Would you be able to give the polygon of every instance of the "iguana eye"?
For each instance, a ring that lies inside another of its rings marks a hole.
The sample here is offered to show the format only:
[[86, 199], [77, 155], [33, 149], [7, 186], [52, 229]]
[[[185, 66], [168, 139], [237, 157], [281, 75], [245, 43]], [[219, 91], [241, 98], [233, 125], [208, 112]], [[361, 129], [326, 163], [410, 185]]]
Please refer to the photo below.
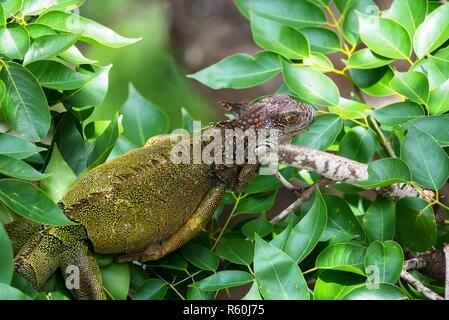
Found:
[[285, 117], [285, 121], [288, 123], [293, 123], [297, 121], [298, 117], [298, 116], [294, 114], [290, 114]]

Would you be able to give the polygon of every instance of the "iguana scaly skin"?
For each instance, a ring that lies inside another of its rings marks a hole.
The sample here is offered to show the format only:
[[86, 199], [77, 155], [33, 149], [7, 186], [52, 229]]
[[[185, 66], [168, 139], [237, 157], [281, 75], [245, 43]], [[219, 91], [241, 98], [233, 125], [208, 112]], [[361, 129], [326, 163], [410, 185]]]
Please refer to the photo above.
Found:
[[[92, 253], [118, 254], [117, 260], [121, 262], [135, 260], [143, 262], [158, 259], [179, 248], [206, 227], [226, 190], [243, 191], [260, 167], [258, 163], [228, 164], [175, 164], [170, 156], [174, 147], [182, 140], [192, 146], [198, 133], [188, 136], [158, 136], [151, 139], [144, 147], [129, 152], [94, 169], [82, 176], [59, 203], [61, 209], [76, 225], [65, 227], [44, 226], [24, 220], [19, 220], [6, 226], [16, 252], [15, 265], [16, 272], [30, 282], [38, 290], [58, 268], [64, 271], [69, 266], [76, 266], [80, 273], [80, 288], [71, 290], [77, 299], [105, 299], [100, 272]], [[310, 126], [314, 118], [313, 109], [286, 96], [280, 95], [264, 99], [254, 104], [236, 104], [224, 103], [227, 111], [236, 115], [234, 120], [212, 124], [209, 128], [218, 129], [223, 140], [226, 129], [272, 129], [280, 142], [287, 141]], [[201, 150], [205, 148], [207, 144], [201, 143]]]

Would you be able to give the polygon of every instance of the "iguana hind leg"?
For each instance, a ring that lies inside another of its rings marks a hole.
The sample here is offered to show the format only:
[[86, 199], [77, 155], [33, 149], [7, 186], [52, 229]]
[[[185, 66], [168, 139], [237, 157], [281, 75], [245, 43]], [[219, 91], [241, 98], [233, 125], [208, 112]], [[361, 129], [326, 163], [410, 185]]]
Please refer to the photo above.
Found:
[[225, 186], [217, 186], [208, 192], [204, 197], [197, 209], [187, 221], [184, 226], [168, 239], [158, 243], [148, 246], [144, 251], [139, 253], [122, 255], [117, 257], [117, 262], [138, 261], [143, 262], [157, 260], [178, 249], [190, 240], [197, 234], [204, 229], [212, 217], [219, 203], [224, 196]]
[[39, 290], [56, 270], [60, 268], [66, 280], [66, 285], [76, 298], [81, 299], [106, 299], [102, 286], [102, 281], [99, 268], [93, 256], [84, 240], [85, 239], [84, 228], [77, 226], [64, 227], [66, 228], [48, 227], [41, 230], [31, 239], [26, 244], [15, 257], [15, 268], [17, 273], [28, 281], [35, 288]]
[[44, 226], [32, 221], [22, 218], [5, 225], [5, 228], [12, 243], [13, 249], [15, 256], [29, 240], [37, 235], [40, 230], [44, 229]]
[[78, 300], [106, 300], [106, 296], [103, 289], [102, 280], [100, 270], [92, 253], [85, 242], [80, 241], [72, 247], [66, 250], [62, 256], [60, 266], [66, 282], [66, 286]]
[[34, 288], [39, 289], [56, 270], [59, 266], [60, 257], [63, 250], [63, 246], [62, 242], [51, 234], [51, 228], [46, 228], [41, 230], [27, 242], [15, 257], [15, 269], [18, 274], [30, 282], [30, 283]]

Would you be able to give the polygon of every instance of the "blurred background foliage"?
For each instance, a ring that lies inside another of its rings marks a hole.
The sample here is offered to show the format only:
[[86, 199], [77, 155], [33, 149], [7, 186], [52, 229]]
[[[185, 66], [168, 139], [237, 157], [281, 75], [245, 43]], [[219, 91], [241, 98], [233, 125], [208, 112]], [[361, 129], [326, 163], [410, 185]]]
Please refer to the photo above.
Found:
[[181, 107], [185, 107], [196, 120], [208, 121], [217, 117], [213, 108], [208, 107], [208, 102], [193, 86], [194, 81], [185, 77], [186, 72], [181, 65], [177, 63], [171, 52], [169, 34], [170, 27], [168, 2], [164, 1], [134, 0], [109, 0], [107, 1], [87, 1], [81, 10], [82, 15], [109, 26], [121, 34], [136, 37], [143, 37], [142, 41], [132, 46], [118, 50], [101, 47], [86, 47], [88, 57], [99, 60], [101, 65], [114, 64], [110, 77], [110, 88], [106, 99], [102, 105], [97, 108], [91, 119], [96, 120], [110, 120], [125, 101], [128, 95], [128, 82], [133, 83], [139, 91], [148, 99], [166, 111], [169, 116], [171, 129], [181, 126]]

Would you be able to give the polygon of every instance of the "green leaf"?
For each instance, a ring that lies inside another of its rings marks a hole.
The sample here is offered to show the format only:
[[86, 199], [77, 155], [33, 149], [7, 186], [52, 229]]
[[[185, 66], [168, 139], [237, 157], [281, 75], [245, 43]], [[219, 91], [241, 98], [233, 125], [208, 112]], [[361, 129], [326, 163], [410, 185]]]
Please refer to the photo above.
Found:
[[427, 188], [434, 189], [439, 189], [445, 184], [449, 176], [449, 158], [447, 155], [438, 143], [432, 136], [412, 125], [411, 125], [401, 148], [401, 159], [405, 161], [408, 166], [411, 170], [413, 176], [413, 180]]
[[277, 192], [273, 192], [269, 195], [259, 195], [249, 196], [242, 200], [239, 204], [236, 210], [239, 214], [248, 214], [265, 212], [273, 207]]
[[257, 283], [258, 282], [254, 282], [251, 287], [249, 291], [247, 293], [242, 299], [243, 300], [262, 300]]
[[246, 0], [234, 0], [234, 2], [237, 7], [241, 13], [245, 18], [250, 19], [250, 2]]
[[[287, 242], [291, 232], [293, 223], [291, 217], [292, 216], [294, 216], [294, 219], [299, 219], [294, 213], [290, 213], [289, 217], [286, 219], [282, 221], [287, 224], [287, 225], [282, 232], [275, 236], [270, 242], [270, 244], [284, 251]], [[294, 222], [297, 223], [297, 221]]]
[[59, 209], [48, 196], [35, 186], [30, 183], [17, 180], [8, 179], [0, 180], [0, 200], [9, 208], [25, 218], [42, 224], [60, 226], [73, 225], [74, 223], [67, 218]]
[[348, 242], [349, 243], [340, 243], [332, 244], [319, 254], [316, 260], [316, 268], [321, 269], [328, 269], [344, 271], [350, 272], [362, 275], [364, 275], [364, 260], [367, 248], [361, 244]]
[[93, 60], [86, 57], [83, 54], [76, 46], [72, 46], [72, 47], [58, 55], [62, 58], [69, 62], [73, 63], [77, 65], [90, 64], [94, 64], [98, 62], [97, 60]]
[[429, 1], [428, 4], [428, 14], [432, 13], [434, 11], [442, 5], [442, 3], [436, 0], [432, 0], [434, 1]]
[[348, 10], [358, 2], [358, 0], [335, 0], [333, 1], [336, 7], [341, 14], [346, 14]]
[[167, 284], [162, 281], [158, 279], [150, 279], [145, 281], [132, 297], [132, 300], [162, 300], [165, 296], [168, 288]]
[[119, 136], [118, 140], [115, 147], [114, 148], [109, 157], [108, 160], [111, 160], [125, 153], [134, 149], [138, 148], [139, 147], [133, 144], [128, 140], [122, 136]]
[[383, 13], [383, 17], [391, 19], [395, 21], [401, 25], [406, 29], [412, 39], [418, 26], [424, 21], [427, 11], [427, 1], [423, 0], [394, 0], [392, 5], [389, 10], [388, 10]]
[[30, 181], [38, 181], [43, 179], [47, 176], [39, 172], [31, 166], [25, 162], [5, 155], [0, 155], [0, 174], [13, 178]]
[[324, 73], [329, 72], [334, 68], [334, 66], [331, 60], [325, 55], [320, 53], [314, 52], [312, 52], [309, 56], [308, 58], [303, 59], [303, 64], [310, 67], [315, 70], [320, 71]]
[[11, 242], [5, 229], [0, 222], [0, 249], [1, 247], [0, 254], [0, 284], [10, 284], [13, 276], [14, 270], [14, 256], [12, 247]]
[[313, 27], [305, 28], [299, 30], [307, 39], [310, 45], [310, 49], [315, 52], [326, 53], [331, 53], [335, 52], [339, 50], [341, 46], [340, 39], [336, 33], [330, 30], [322, 28]]
[[364, 232], [359, 222], [353, 213], [348, 203], [343, 199], [333, 195], [325, 194], [324, 197], [328, 213], [328, 219], [326, 228], [320, 240], [321, 241], [333, 240], [338, 241], [344, 241], [349, 238], [363, 241], [365, 238]]
[[368, 14], [375, 14], [380, 11], [376, 4], [373, 0], [337, 0], [336, 4], [337, 2], [346, 2], [343, 4], [337, 4], [337, 8], [339, 6], [344, 9], [345, 14], [343, 22], [343, 33], [346, 40], [352, 45], [358, 45], [360, 36], [359, 28], [360, 30], [358, 13], [360, 12]]
[[377, 281], [383, 283], [395, 284], [399, 279], [403, 267], [404, 259], [404, 254], [400, 245], [393, 241], [374, 241], [368, 248], [365, 259], [365, 273], [373, 277], [373, 281]]
[[419, 198], [404, 198], [397, 203], [396, 210], [396, 219], [398, 242], [412, 251], [418, 252], [422, 252], [428, 249], [434, 245], [437, 239], [437, 232], [435, 218], [432, 208], [423, 200]]
[[194, 123], [193, 125], [194, 120], [193, 118], [188, 111], [183, 106], [181, 109], [183, 121], [183, 129], [189, 132], [189, 133], [193, 133], [194, 129]]
[[52, 9], [59, 9], [67, 11], [70, 11], [79, 7], [84, 4], [85, 0], [58, 0], [56, 4], [55, 2], [52, 6]]
[[18, 64], [13, 62], [6, 62], [0, 74], [0, 79], [4, 82], [6, 89], [6, 94], [2, 104], [2, 110], [7, 124], [22, 136], [33, 141], [40, 141], [44, 139], [50, 128], [51, 119], [48, 105], [44, 94], [39, 84], [30, 71]]
[[338, 154], [349, 159], [355, 160], [361, 162], [366, 163], [370, 161], [374, 155], [376, 150], [376, 140], [374, 132], [370, 129], [365, 128], [360, 126], [357, 126], [348, 131], [341, 141], [340, 148]]
[[363, 181], [359, 181], [358, 184], [359, 185], [366, 188], [375, 188], [384, 187], [395, 183], [404, 182], [410, 182], [412, 179], [412, 175], [410, 170], [405, 162], [399, 159], [393, 158], [388, 158], [375, 161], [369, 164], [368, 169], [368, 179]]
[[366, 278], [356, 274], [340, 271], [330, 270], [326, 270], [321, 273], [316, 281], [314, 292], [314, 300], [340, 300], [344, 296], [351, 291], [356, 288], [364, 285]]
[[314, 122], [308, 131], [301, 134], [294, 138], [292, 142], [293, 144], [302, 146], [317, 150], [325, 151], [333, 144], [341, 131], [343, 127], [343, 122], [340, 117], [332, 114], [326, 114], [317, 116]]
[[391, 126], [395, 126], [404, 124], [408, 122], [417, 118], [423, 117], [425, 114], [423, 108], [418, 104], [411, 102], [400, 102], [385, 106], [379, 109], [374, 110], [370, 112], [381, 124]]
[[173, 270], [186, 271], [188, 267], [188, 263], [187, 262], [181, 255], [177, 254], [173, 255], [170, 255], [160, 260], [153, 262], [151, 262], [151, 266], [160, 268]]
[[40, 186], [44, 192], [46, 192], [51, 199], [57, 204], [69, 190], [77, 180], [77, 176], [75, 174], [69, 166], [64, 160], [61, 155], [57, 146], [58, 145], [54, 145], [52, 155], [44, 173], [50, 176], [42, 181]]
[[101, 269], [101, 274], [103, 282], [103, 287], [105, 288], [108, 295], [111, 295], [113, 300], [126, 300], [128, 293], [130, 285], [130, 271], [129, 264], [112, 263], [108, 266]]
[[309, 291], [305, 280], [296, 262], [285, 253], [274, 246], [266, 242], [261, 238], [256, 235], [256, 244], [254, 262], [254, 268], [256, 281], [259, 288], [260, 292], [265, 299], [274, 300], [290, 300], [309, 299]]
[[406, 294], [399, 288], [395, 286], [390, 284], [381, 283], [377, 285], [369, 285], [358, 287], [354, 289], [343, 297], [342, 300], [403, 300], [407, 299]]
[[449, 80], [448, 80], [442, 84], [438, 87], [434, 89], [430, 92], [430, 98], [428, 104], [430, 113], [434, 115], [437, 115], [445, 113], [449, 110]]
[[372, 107], [366, 104], [357, 101], [341, 98], [338, 105], [329, 107], [329, 111], [338, 115], [343, 118], [350, 119], [361, 119], [367, 117], [368, 111], [372, 109]]
[[10, 286], [9, 285], [4, 283], [0, 283], [0, 300], [32, 300], [29, 296], [15, 288]]
[[390, 82], [390, 87], [394, 90], [402, 95], [406, 96], [410, 100], [420, 104], [426, 104], [429, 98], [429, 83], [427, 77], [423, 73], [414, 71], [402, 73], [397, 73], [394, 77]]
[[79, 120], [71, 113], [65, 113], [61, 120], [58, 123], [53, 141], [57, 146], [62, 156], [67, 163], [77, 175], [81, 174], [87, 167], [87, 161], [86, 157], [87, 155], [86, 148], [83, 136], [78, 128], [79, 124]]
[[2, 2], [2, 5], [5, 17], [9, 17], [13, 15], [19, 11], [21, 9], [23, 0], [8, 0]]
[[24, 57], [30, 46], [30, 42], [29, 35], [27, 31], [24, 27], [19, 24], [9, 24], [5, 27], [0, 27], [0, 51], [10, 58], [22, 60]]
[[129, 85], [129, 96], [122, 109], [123, 119], [123, 126], [124, 130], [123, 135], [126, 138], [132, 143], [140, 147], [144, 146], [149, 138], [167, 132], [168, 128], [168, 116], [162, 110], [139, 94], [133, 85]]
[[432, 55], [428, 54], [426, 58], [423, 58], [415, 63], [410, 70], [419, 71], [427, 75], [430, 84], [430, 88], [433, 89], [438, 88], [442, 84], [448, 80], [449, 76], [449, 47], [446, 47], [437, 51]]
[[68, 96], [68, 99], [65, 103], [71, 106], [77, 107], [96, 106], [101, 104], [104, 100], [108, 91], [109, 83], [109, 73], [113, 65], [109, 65], [105, 67], [98, 67], [96, 66], [90, 71], [84, 69], [80, 69], [79, 72], [88, 76], [90, 80], [84, 84], [81, 88], [73, 91], [67, 92]]
[[428, 15], [422, 24], [417, 29], [413, 40], [414, 48], [417, 55], [420, 58], [433, 51], [439, 47], [449, 39], [449, 4], [444, 4]]
[[187, 292], [187, 300], [213, 300], [215, 296], [214, 292], [208, 292], [198, 289], [200, 288], [189, 286]]
[[218, 272], [202, 280], [195, 283], [194, 286], [204, 291], [215, 291], [223, 289], [228, 288], [244, 285], [253, 281], [254, 279], [252, 275], [247, 272], [234, 270], [227, 270]]
[[[286, 85], [299, 97], [313, 104], [328, 106], [338, 104], [340, 95], [339, 90], [332, 80], [322, 73], [311, 68], [307, 67], [299, 67], [285, 61], [283, 61], [283, 72]], [[307, 82], [303, 80], [307, 78]]]
[[370, 50], [384, 57], [395, 59], [409, 59], [412, 48], [410, 37], [405, 29], [399, 24], [392, 20], [381, 18], [371, 15], [359, 14], [360, 36], [362, 40]]
[[385, 74], [389, 72], [390, 68], [387, 66], [371, 69], [350, 69], [351, 76], [354, 83], [357, 87], [364, 89], [374, 85], [381, 81]]
[[24, 159], [36, 154], [40, 152], [45, 150], [44, 148], [38, 147], [26, 140], [19, 137], [14, 136], [4, 133], [0, 133], [0, 154], [9, 156], [18, 159]]
[[327, 209], [323, 198], [319, 190], [317, 188], [315, 195], [314, 201], [312, 206], [308, 212], [300, 222], [292, 229], [286, 244], [284, 251], [298, 263], [305, 259], [315, 247], [319, 241], [322, 234], [325, 229], [327, 221]]
[[228, 57], [209, 67], [189, 76], [194, 79], [213, 89], [231, 88], [236, 89], [242, 89], [257, 86], [271, 79], [281, 72], [281, 67], [278, 55], [268, 52], [260, 52], [253, 57], [247, 54], [236, 54]]
[[60, 11], [49, 11], [39, 17], [36, 22], [42, 24], [46, 25], [56, 30], [76, 34], [81, 34], [82, 36], [81, 40], [94, 44], [98, 44], [109, 47], [118, 48], [133, 44], [141, 40], [136, 38], [127, 38], [119, 35], [110, 29], [98, 23], [88, 19], [68, 12]]
[[55, 57], [61, 53], [67, 50], [79, 40], [79, 35], [66, 34], [68, 35], [53, 35], [43, 36], [38, 38], [34, 40], [28, 52], [26, 53], [23, 64], [27, 65], [34, 62], [42, 60], [50, 59]]
[[[267, 175], [259, 174], [252, 180], [245, 190], [245, 194], [252, 195], [250, 194], [266, 193], [264, 192], [275, 191], [281, 187], [281, 183], [278, 178], [274, 175]], [[287, 167], [288, 168], [281, 169], [280, 172], [286, 179], [290, 180], [294, 174], [294, 169]]]
[[[389, 66], [386, 71], [377, 82], [367, 87], [362, 88], [362, 91], [368, 94], [377, 97], [381, 96], [379, 97], [389, 96], [395, 94], [395, 92], [390, 88], [389, 83], [394, 76], [394, 72], [393, 71]], [[355, 70], [354, 68], [350, 71]]]
[[36, 23], [31, 23], [26, 26], [26, 30], [27, 30], [31, 38], [34, 39], [44, 36], [54, 35], [58, 35], [57, 31], [56, 31], [49, 27], [48, 26]]
[[36, 15], [49, 8], [57, 2], [53, 0], [23, 0], [22, 10], [22, 14], [25, 15]]
[[368, 48], [364, 48], [353, 53], [349, 58], [347, 65], [352, 69], [372, 69], [381, 67], [390, 64], [393, 60], [383, 57], [374, 53]]
[[192, 264], [199, 268], [203, 270], [214, 271], [218, 268], [219, 258], [213, 253], [208, 249], [202, 246], [191, 243], [189, 243], [180, 250], [184, 258]]
[[414, 120], [412, 123], [413, 126], [427, 133], [437, 140], [441, 147], [445, 147], [449, 146], [449, 133], [447, 129], [449, 124], [449, 118], [448, 114], [443, 116], [435, 116], [423, 117], [419, 119]]
[[91, 169], [105, 162], [113, 149], [116, 143], [119, 136], [118, 115], [116, 114], [114, 118], [103, 134], [95, 141], [89, 149], [89, 154], [87, 160], [88, 167]]
[[41, 85], [43, 87], [55, 90], [74, 90], [79, 88], [83, 86], [90, 80], [89, 76], [75, 71], [61, 63], [54, 61], [40, 61], [28, 65], [27, 68], [34, 75]]
[[257, 236], [263, 237], [271, 233], [273, 229], [273, 226], [267, 218], [265, 213], [261, 213], [257, 219], [254, 219], [248, 222], [242, 226], [242, 233], [247, 237], [251, 239], [254, 239], [256, 234]]
[[311, 3], [304, 0], [279, 0], [275, 2], [268, 0], [251, 0], [249, 3], [249, 8], [257, 14], [279, 22], [296, 28], [313, 25], [320, 25], [325, 23], [326, 21], [325, 15], [319, 7]]
[[268, 51], [272, 51], [290, 59], [302, 59], [309, 56], [310, 52], [308, 41], [303, 34], [292, 28], [271, 20], [264, 18], [253, 13], [251, 13], [251, 26], [254, 42], [262, 48]]
[[219, 242], [217, 247], [215, 253], [221, 257], [233, 263], [241, 265], [250, 265], [252, 262], [254, 254], [254, 245], [248, 241], [243, 239], [229, 239], [222, 237]]

